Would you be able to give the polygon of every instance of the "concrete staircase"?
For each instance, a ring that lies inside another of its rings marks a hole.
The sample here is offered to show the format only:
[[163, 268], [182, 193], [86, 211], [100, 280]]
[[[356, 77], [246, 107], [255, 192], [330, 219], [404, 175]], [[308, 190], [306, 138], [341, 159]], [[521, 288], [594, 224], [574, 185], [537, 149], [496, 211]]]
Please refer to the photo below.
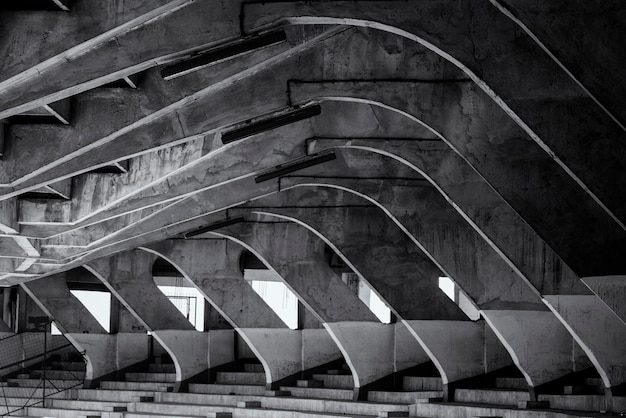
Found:
[[0, 414], [9, 414], [13, 416], [24, 415], [22, 408], [28, 405], [41, 405], [44, 395], [48, 398], [64, 398], [70, 388], [82, 388], [86, 364], [82, 361], [76, 361], [77, 356], [72, 353], [67, 353], [63, 355], [52, 355], [45, 365], [36, 365], [24, 370], [5, 377], [0, 383]]
[[[174, 418], [225, 417], [258, 418], [329, 418], [410, 416], [417, 418], [473, 417], [558, 418], [605, 416], [599, 413], [604, 405], [604, 397], [598, 394], [578, 395], [540, 395], [539, 400], [548, 400], [552, 409], [524, 409], [519, 404], [530, 399], [527, 391], [519, 389], [522, 382], [512, 378], [500, 378], [496, 380], [496, 388], [480, 389], [461, 388], [456, 390], [455, 402], [441, 403], [441, 380], [437, 378], [408, 376], [403, 379], [404, 391], [369, 391], [367, 401], [353, 401], [352, 375], [345, 367], [311, 375], [311, 379], [298, 380], [295, 386], [282, 386], [279, 391], [267, 391], [262, 366], [254, 363], [244, 364], [235, 371], [217, 373], [217, 382], [213, 384], [190, 383], [188, 393], [174, 393], [167, 389], [174, 379], [173, 364], [148, 364], [144, 371], [126, 373], [122, 382], [103, 382], [100, 389], [75, 388], [61, 392], [46, 400], [46, 404], [31, 406], [20, 412], [21, 416], [67, 418]], [[10, 386], [8, 381], [2, 383], [2, 389], [7, 391], [6, 403], [19, 401], [19, 396], [12, 396], [12, 390], [23, 388]], [[616, 398], [614, 405], [626, 406], [626, 398]], [[29, 383], [31, 375], [25, 375], [14, 378]], [[61, 379], [65, 374], [59, 373], [52, 375]], [[598, 382], [589, 381], [588, 387]]]

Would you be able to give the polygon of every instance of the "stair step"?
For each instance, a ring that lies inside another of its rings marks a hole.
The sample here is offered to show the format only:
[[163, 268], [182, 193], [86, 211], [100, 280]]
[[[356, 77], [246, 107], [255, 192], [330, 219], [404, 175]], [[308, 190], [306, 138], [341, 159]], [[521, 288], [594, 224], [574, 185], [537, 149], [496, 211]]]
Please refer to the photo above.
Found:
[[176, 373], [160, 373], [146, 372], [148, 373], [140, 372], [135, 372], [131, 373], [126, 373], [125, 377], [127, 381], [140, 382], [176, 382]]
[[176, 369], [174, 364], [165, 363], [155, 364], [157, 363], [152, 363], [148, 365], [148, 369], [147, 371], [151, 373], [176, 373]]
[[265, 392], [265, 385], [242, 385], [210, 384], [189, 384], [189, 393], [212, 394], [230, 394], [253, 395], [263, 395]]
[[368, 394], [368, 401], [377, 402], [382, 402], [406, 404], [410, 404], [414, 403], [418, 400], [424, 400], [436, 398], [440, 398], [444, 395], [442, 391], [405, 391], [401, 392], [381, 391], [370, 391]]
[[297, 411], [315, 413], [350, 414], [360, 416], [364, 415], [377, 416], [380, 411], [408, 411], [409, 406], [387, 403], [359, 402], [339, 400], [326, 400], [322, 402], [317, 399], [312, 399], [293, 397], [269, 397], [245, 395], [217, 395], [174, 393], [161, 393], [157, 395], [157, 401], [154, 405], [170, 404], [201, 405], [226, 406], [235, 407], [239, 402], [250, 401], [256, 401], [261, 402], [262, 408], [286, 411]]
[[27, 407], [26, 410], [26, 414], [41, 417], [75, 418], [99, 418], [103, 415], [101, 411], [79, 410], [64, 409], [54, 408], [32, 407]]
[[407, 391], [443, 391], [443, 386], [442, 381], [440, 377], [433, 377], [411, 376], [404, 376], [403, 381], [403, 389]]
[[224, 384], [241, 384], [248, 385], [252, 384], [265, 385], [266, 381], [265, 373], [243, 372], [218, 372], [216, 377], [217, 383]]
[[126, 390], [149, 391], [167, 392], [172, 390], [174, 386], [174, 383], [151, 382], [131, 382], [109, 381], [103, 381], [100, 385], [101, 389], [110, 390]]
[[496, 388], [504, 389], [528, 390], [528, 384], [524, 378], [499, 377], [495, 379], [495, 384]]
[[80, 400], [56, 399], [46, 400], [46, 407], [57, 409], [80, 410], [87, 410], [107, 412], [124, 412], [119, 410], [119, 408], [127, 409], [127, 403], [110, 401]]
[[428, 403], [424, 402], [411, 405], [409, 409], [410, 416], [425, 418], [464, 417], [504, 417], [527, 418], [568, 418], [597, 416], [597, 414], [577, 411], [568, 412], [560, 411], [556, 414], [554, 410], [521, 410], [516, 408], [509, 408], [502, 406], [487, 405], [483, 404], [453, 403]]
[[[7, 382], [9, 387], [37, 388], [43, 386], [42, 379], [32, 379], [8, 379]], [[82, 385], [82, 380], [72, 380], [50, 379], [46, 379], [46, 387], [56, 390], [55, 387], [59, 389], [66, 388], [74, 387], [78, 385]]]
[[296, 385], [297, 387], [306, 388], [318, 388], [323, 387], [324, 383], [323, 381], [319, 380], [297, 380]]
[[154, 397], [154, 391], [117, 390], [80, 389], [73, 391], [73, 396], [76, 400], [97, 401], [104, 401], [124, 403], [139, 402], [141, 397]]
[[263, 367], [262, 364], [254, 363], [244, 363], [243, 366], [243, 371], [246, 372], [259, 373], [263, 373], [265, 372]]
[[352, 400], [355, 392], [351, 389], [323, 388], [307, 388], [297, 387], [281, 386], [281, 390], [286, 390], [291, 392], [292, 396], [306, 398], [326, 399], [343, 400]]
[[350, 389], [354, 388], [354, 381], [352, 375], [338, 375], [318, 374], [314, 374], [312, 379], [323, 381], [324, 387], [329, 388], [339, 388]]
[[466, 389], [460, 388], [455, 391], [454, 400], [457, 402], [478, 403], [496, 405], [503, 405], [516, 406], [519, 402], [531, 400], [528, 391], [520, 391], [500, 389]]

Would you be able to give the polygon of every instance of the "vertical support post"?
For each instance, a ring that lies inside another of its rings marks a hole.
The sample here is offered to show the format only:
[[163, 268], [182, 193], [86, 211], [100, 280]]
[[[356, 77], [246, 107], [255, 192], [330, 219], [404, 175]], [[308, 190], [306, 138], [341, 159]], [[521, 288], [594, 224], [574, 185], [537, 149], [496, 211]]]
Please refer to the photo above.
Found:
[[42, 380], [43, 378], [42, 387], [42, 407], [46, 407], [45, 399], [46, 377], [46, 369], [47, 347], [47, 332], [48, 326], [51, 326], [51, 321], [43, 326], [44, 338], [44, 349], [42, 365]]

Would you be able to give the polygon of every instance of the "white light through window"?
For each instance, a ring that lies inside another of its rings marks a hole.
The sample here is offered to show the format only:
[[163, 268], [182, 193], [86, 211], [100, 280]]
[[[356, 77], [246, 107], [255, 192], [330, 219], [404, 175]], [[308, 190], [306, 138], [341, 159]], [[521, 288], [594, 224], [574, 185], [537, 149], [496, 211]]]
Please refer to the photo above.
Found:
[[85, 307], [94, 317], [107, 332], [110, 332], [110, 318], [111, 294], [107, 292], [95, 291], [71, 290], [71, 292]]

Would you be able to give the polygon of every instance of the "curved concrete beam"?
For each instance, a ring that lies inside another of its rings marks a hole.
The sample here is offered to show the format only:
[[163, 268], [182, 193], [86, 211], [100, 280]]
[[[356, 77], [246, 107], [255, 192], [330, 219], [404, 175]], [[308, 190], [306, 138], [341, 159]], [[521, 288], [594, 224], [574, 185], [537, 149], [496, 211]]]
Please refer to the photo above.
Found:
[[[621, 167], [620, 161], [626, 153], [624, 141], [615, 141], [616, 136], [624, 139], [626, 135], [566, 73], [528, 36], [519, 36], [519, 27], [488, 2], [469, 2], [460, 7], [452, 0], [443, 2], [431, 0], [422, 2], [385, 1], [368, 3], [368, 7], [363, 7], [357, 2], [310, 3], [306, 2], [256, 3], [246, 4], [243, 10], [245, 31], [256, 30], [288, 22], [292, 24], [344, 24], [370, 27], [396, 34], [422, 44], [448, 60], [466, 73], [487, 94], [618, 224], [621, 229], [625, 229], [625, 207], [612, 193], [613, 188], [594, 167], [600, 166]], [[590, 157], [586, 146], [589, 138], [597, 139], [597, 129], [603, 130], [599, 140], [605, 150], [618, 146], [617, 154], [602, 151]], [[575, 130], [551, 130], [555, 114], [568, 119], [568, 128]], [[556, 89], [545, 95], [529, 96], [528, 92], [545, 92], [547, 86], [557, 86], [563, 90]], [[626, 177], [615, 171], [617, 178], [611, 179], [623, 184]], [[584, 115], [590, 114], [591, 118], [566, 118], [569, 114]], [[578, 100], [572, 100], [572, 92], [578, 92]], [[576, 135], [575, 146], [572, 145], [572, 135]], [[443, 16], [433, 20], [432, 15]]]
[[176, 368], [176, 377], [175, 390], [179, 391], [184, 388], [185, 382], [194, 376], [208, 369], [208, 334], [196, 331], [189, 322], [158, 288], [152, 277], [152, 267], [156, 257], [152, 254], [142, 250], [134, 250], [103, 259], [96, 260], [84, 266], [103, 282], [115, 297], [142, 323], [151, 331], [157, 340], [172, 357]]

